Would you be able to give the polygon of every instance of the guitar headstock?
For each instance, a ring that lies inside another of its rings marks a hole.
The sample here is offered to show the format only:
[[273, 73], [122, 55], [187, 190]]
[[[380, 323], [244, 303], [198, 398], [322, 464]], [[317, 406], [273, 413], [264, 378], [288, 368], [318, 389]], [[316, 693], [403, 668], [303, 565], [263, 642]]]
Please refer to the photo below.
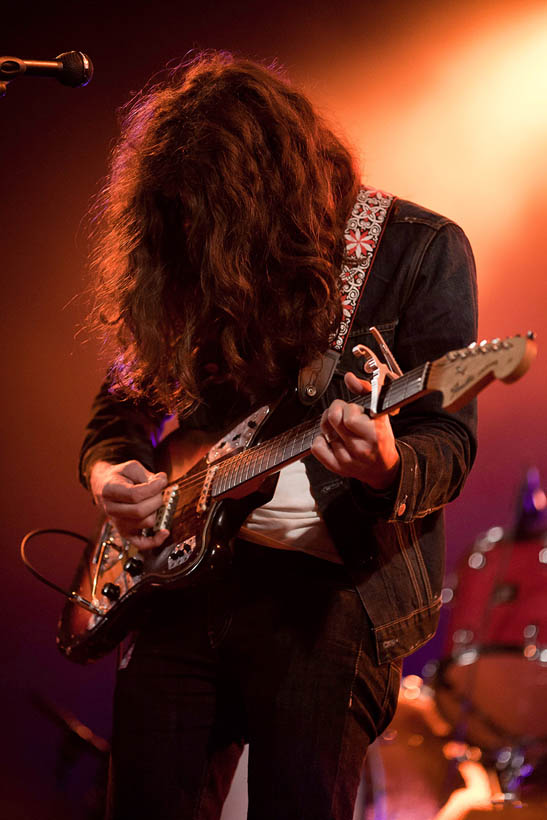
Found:
[[525, 337], [519, 335], [472, 344], [467, 348], [451, 351], [441, 358], [431, 363], [427, 381], [427, 389], [441, 392], [443, 396], [443, 407], [454, 411], [464, 405], [494, 379], [498, 379], [508, 384], [517, 380], [527, 371], [536, 355], [537, 349], [533, 333], [528, 333]]

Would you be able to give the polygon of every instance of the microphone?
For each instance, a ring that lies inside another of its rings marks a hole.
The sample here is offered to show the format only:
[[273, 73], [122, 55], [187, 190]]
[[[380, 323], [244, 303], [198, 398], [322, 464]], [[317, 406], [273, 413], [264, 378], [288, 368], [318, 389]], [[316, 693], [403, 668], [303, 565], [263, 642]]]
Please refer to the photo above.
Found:
[[58, 79], [62, 84], [72, 87], [78, 87], [87, 85], [93, 77], [93, 64], [87, 55], [77, 50], [60, 54], [54, 60], [48, 61], [26, 60], [8, 56], [0, 57], [0, 83], [8, 82], [18, 76], [28, 76], [51, 77]]

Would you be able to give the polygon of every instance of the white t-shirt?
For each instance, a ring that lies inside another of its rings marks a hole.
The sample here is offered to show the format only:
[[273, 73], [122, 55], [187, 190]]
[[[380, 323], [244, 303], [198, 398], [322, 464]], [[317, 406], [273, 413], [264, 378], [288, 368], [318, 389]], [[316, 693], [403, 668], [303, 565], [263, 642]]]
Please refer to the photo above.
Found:
[[308, 478], [302, 461], [296, 461], [281, 470], [273, 498], [266, 504], [254, 510], [246, 520], [239, 533], [245, 540], [279, 549], [304, 551], [317, 557], [337, 563], [343, 563], [320, 515], [316, 503], [311, 494]]

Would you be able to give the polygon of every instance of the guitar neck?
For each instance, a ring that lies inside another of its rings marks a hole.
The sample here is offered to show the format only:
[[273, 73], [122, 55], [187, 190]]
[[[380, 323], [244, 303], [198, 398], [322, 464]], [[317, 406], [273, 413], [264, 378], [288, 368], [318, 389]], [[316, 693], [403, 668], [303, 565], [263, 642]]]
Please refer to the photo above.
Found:
[[[249, 448], [226, 459], [218, 465], [212, 488], [212, 497], [217, 498], [254, 479], [277, 472], [285, 466], [308, 455], [313, 441], [320, 431], [320, 416], [305, 422], [262, 443]], [[428, 392], [426, 386], [429, 364], [428, 362], [394, 380], [385, 384], [380, 393], [377, 413], [382, 414], [398, 408]], [[367, 393], [352, 400], [367, 410], [370, 406], [371, 396]]]

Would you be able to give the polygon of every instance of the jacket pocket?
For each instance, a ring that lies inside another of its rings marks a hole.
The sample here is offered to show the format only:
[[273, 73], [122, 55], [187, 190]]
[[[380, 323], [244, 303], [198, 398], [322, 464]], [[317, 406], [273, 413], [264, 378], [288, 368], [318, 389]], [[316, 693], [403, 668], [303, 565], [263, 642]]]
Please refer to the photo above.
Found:
[[373, 628], [377, 660], [379, 664], [385, 663], [410, 655], [430, 640], [435, 633], [438, 624], [441, 602], [440, 597], [423, 608], [414, 611], [403, 617]]

